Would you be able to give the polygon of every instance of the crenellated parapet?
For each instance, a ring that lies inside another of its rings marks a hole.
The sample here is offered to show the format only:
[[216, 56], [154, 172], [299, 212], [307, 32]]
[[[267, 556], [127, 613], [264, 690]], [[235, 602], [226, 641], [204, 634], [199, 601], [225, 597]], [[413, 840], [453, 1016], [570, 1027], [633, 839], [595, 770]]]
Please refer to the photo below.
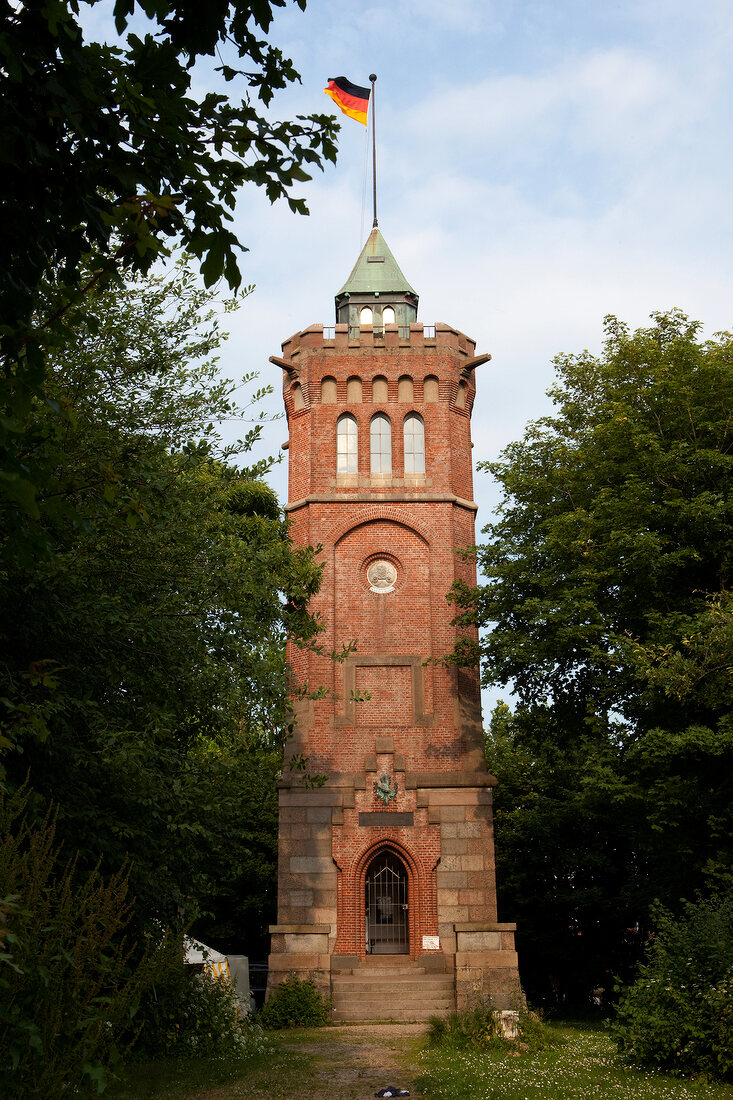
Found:
[[270, 359], [283, 370], [283, 391], [288, 419], [315, 404], [409, 403], [426, 404], [438, 402], [450, 406], [461, 415], [470, 416], [475, 396], [475, 368], [491, 359], [489, 354], [475, 356], [475, 341], [455, 328], [439, 322], [431, 327], [414, 322], [402, 336], [397, 325], [386, 326], [381, 332], [371, 327], [360, 328], [357, 338], [350, 335], [348, 325], [313, 325], [289, 338], [282, 345], [282, 356]]

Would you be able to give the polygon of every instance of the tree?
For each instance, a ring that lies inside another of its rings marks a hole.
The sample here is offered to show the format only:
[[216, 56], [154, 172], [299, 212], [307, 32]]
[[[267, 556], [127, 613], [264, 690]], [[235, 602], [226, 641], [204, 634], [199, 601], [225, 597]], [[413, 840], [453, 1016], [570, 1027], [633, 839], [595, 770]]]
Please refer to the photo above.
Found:
[[[321, 575], [311, 551], [294, 548], [273, 493], [261, 478], [266, 462], [243, 468], [234, 461], [259, 435], [256, 423], [240, 447], [220, 448], [214, 423], [223, 418], [251, 416], [234, 403], [231, 385], [218, 381], [213, 356], [220, 337], [205, 293], [185, 270], [182, 275], [99, 285], [71, 320], [66, 343], [55, 355], [48, 385], [54, 403], [73, 405], [74, 417], [62, 421], [47, 404], [36, 403], [31, 424], [35, 446], [65, 491], [33, 526], [26, 557], [5, 562], [0, 647], [7, 743], [4, 758], [9, 783], [16, 787], [27, 774], [39, 803], [57, 802], [59, 834], [85, 871], [101, 857], [103, 873], [129, 859], [137, 922], [172, 921], [208, 905], [225, 862], [235, 880], [263, 845], [258, 822], [241, 814], [256, 792], [242, 789], [243, 781], [272, 783], [271, 755], [287, 735], [285, 636], [307, 643], [318, 630], [306, 607]], [[258, 806], [269, 797], [259, 789]]]
[[[730, 605], [733, 444], [733, 337], [726, 333], [700, 342], [698, 324], [675, 311], [654, 315], [652, 327], [632, 333], [615, 318], [607, 318], [604, 355], [563, 355], [555, 360], [560, 382], [551, 391], [557, 414], [529, 426], [524, 437], [486, 467], [502, 485], [505, 498], [477, 556], [485, 581], [477, 589], [458, 588], [454, 595], [463, 616], [487, 628], [480, 646], [485, 683], [513, 685], [517, 698], [513, 739], [546, 773], [556, 760], [569, 773], [560, 791], [573, 791], [574, 805], [593, 799], [610, 832], [612, 859], [628, 866], [623, 885], [615, 884], [614, 894], [585, 908], [584, 926], [613, 909], [626, 928], [645, 923], [650, 901], [657, 896], [670, 905], [700, 889], [730, 882], [733, 858], [733, 748]], [[603, 858], [604, 842], [587, 819], [582, 831], [597, 860]], [[552, 829], [552, 815], [546, 802], [545, 829]]]
[[[259, 36], [269, 30], [274, 10], [286, 0], [263, 0], [253, 4], [220, 0], [196, 6], [179, 0], [115, 0], [112, 10], [120, 40], [114, 45], [85, 41], [80, 10], [95, 0], [3, 0], [0, 36], [0, 127], [3, 133], [1, 198], [5, 217], [0, 256], [0, 339], [2, 343], [2, 422], [0, 426], [0, 490], [24, 509], [34, 513], [36, 485], [43, 480], [43, 469], [22, 456], [26, 420], [33, 398], [44, 393], [45, 350], [66, 310], [107, 271], [126, 269], [145, 271], [174, 242], [199, 259], [207, 286], [223, 275], [233, 289], [241, 282], [236, 250], [243, 250], [228, 225], [239, 188], [248, 182], [263, 187], [271, 200], [286, 196], [292, 209], [306, 214], [304, 201], [290, 195], [293, 187], [309, 178], [308, 169], [335, 158], [335, 120], [323, 115], [300, 117], [295, 122], [273, 122], [266, 113], [275, 91], [300, 78], [289, 60]], [[232, 60], [216, 70], [224, 81], [242, 89], [239, 101], [219, 93], [195, 94], [196, 61], [223, 51]], [[59, 291], [52, 311], [39, 310], [39, 290], [52, 279]], [[129, 25], [137, 10], [149, 21], [150, 32], [140, 36]]]
[[599, 989], [610, 995], [616, 978], [631, 979], [644, 941], [645, 928], [638, 923], [648, 907], [647, 884], [638, 857], [639, 816], [628, 804], [620, 810], [621, 796], [626, 793], [619, 745], [594, 742], [580, 735], [575, 742], [559, 746], [546, 727], [544, 738], [525, 713], [514, 714], [501, 701], [494, 709], [486, 736], [486, 765], [499, 781], [494, 793], [494, 820], [500, 920], [516, 921], [520, 971], [524, 989], [531, 1002], [553, 1008], [566, 1003], [586, 1007]]

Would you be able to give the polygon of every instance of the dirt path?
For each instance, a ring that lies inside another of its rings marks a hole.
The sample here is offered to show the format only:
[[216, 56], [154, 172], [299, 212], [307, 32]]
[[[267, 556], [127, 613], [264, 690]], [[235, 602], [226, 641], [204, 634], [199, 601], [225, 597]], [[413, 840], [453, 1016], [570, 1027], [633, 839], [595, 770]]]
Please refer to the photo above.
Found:
[[415, 1100], [414, 1079], [417, 1073], [416, 1056], [426, 1029], [422, 1024], [386, 1024], [382, 1025], [356, 1025], [329, 1028], [312, 1043], [300, 1043], [296, 1049], [314, 1055], [322, 1067], [317, 1095], [337, 1096], [344, 1100], [369, 1100], [379, 1089], [392, 1085], [408, 1089]]
[[260, 1096], [278, 1097], [284, 1100], [324, 1100], [327, 1096], [341, 1100], [370, 1100], [379, 1089], [392, 1085], [408, 1089], [412, 1100], [420, 1100], [413, 1083], [419, 1072], [417, 1056], [423, 1045], [426, 1028], [423, 1024], [378, 1024], [374, 1025], [347, 1025], [330, 1027], [278, 1041], [278, 1046], [284, 1054], [290, 1053], [308, 1058], [308, 1065], [294, 1075], [273, 1073], [265, 1093], [252, 1082], [242, 1082], [208, 1092], [205, 1100], [259, 1100]]

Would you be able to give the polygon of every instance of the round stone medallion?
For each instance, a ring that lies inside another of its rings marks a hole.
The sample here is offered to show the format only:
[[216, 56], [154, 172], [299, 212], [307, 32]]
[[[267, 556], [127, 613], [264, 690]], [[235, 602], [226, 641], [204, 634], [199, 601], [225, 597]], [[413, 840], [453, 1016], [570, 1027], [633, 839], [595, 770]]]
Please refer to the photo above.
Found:
[[393, 591], [397, 577], [397, 570], [391, 561], [384, 559], [378, 559], [371, 562], [367, 569], [367, 576], [372, 592], [385, 593]]

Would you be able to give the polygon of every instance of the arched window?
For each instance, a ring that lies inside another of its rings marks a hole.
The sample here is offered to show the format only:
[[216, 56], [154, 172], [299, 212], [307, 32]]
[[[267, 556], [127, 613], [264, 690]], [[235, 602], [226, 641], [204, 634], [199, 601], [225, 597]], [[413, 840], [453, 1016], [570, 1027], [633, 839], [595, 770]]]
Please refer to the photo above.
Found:
[[394, 308], [388, 306], [383, 308], [382, 315], [383, 325], [391, 324], [395, 324], [396, 319], [395, 314]]
[[410, 413], [404, 419], [404, 470], [405, 476], [414, 475], [420, 475], [425, 473], [425, 454], [424, 423], [421, 417], [415, 413]]
[[344, 414], [337, 420], [337, 473], [358, 473], [358, 432], [356, 418], [350, 414]]
[[360, 312], [360, 326], [371, 326], [373, 322], [373, 312], [371, 308], [365, 305]]
[[370, 466], [372, 474], [391, 474], [391, 424], [389, 418], [384, 413], [378, 413], [371, 419], [370, 436]]

